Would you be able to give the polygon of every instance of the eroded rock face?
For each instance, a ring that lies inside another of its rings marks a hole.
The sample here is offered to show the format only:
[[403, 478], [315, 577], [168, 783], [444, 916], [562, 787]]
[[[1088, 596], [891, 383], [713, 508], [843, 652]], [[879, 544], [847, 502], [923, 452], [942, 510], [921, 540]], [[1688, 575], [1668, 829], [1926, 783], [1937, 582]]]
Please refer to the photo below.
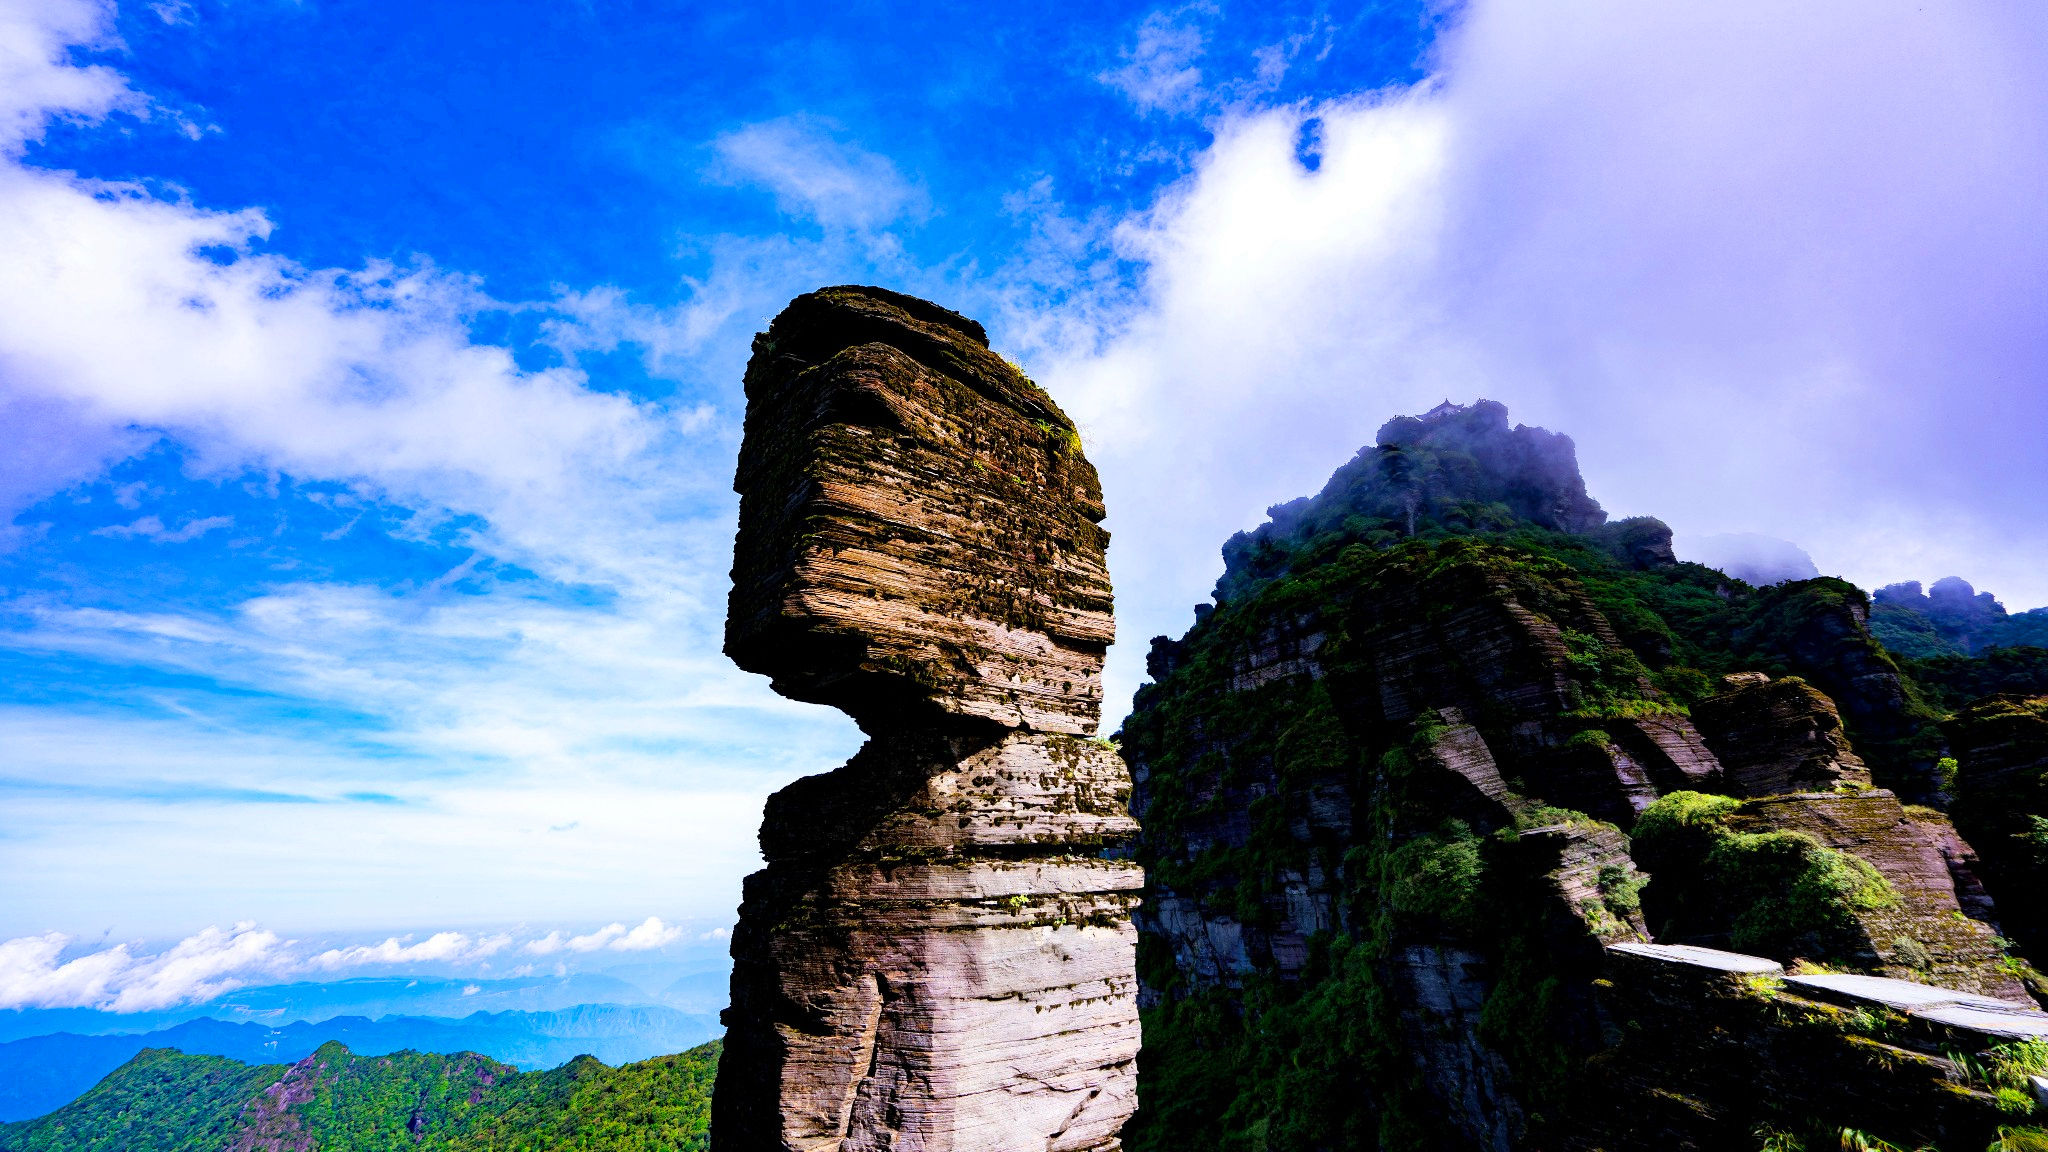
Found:
[[770, 675], [779, 693], [847, 710], [872, 739], [844, 768], [798, 781], [770, 799], [760, 839], [768, 867], [748, 879], [734, 944], [733, 998], [714, 1107], [712, 1147], [723, 1150], [1102, 1150], [1119, 1148], [1118, 1133], [1134, 1107], [1138, 1028], [1131, 911], [1143, 872], [1101, 853], [1133, 837], [1127, 769], [1109, 744], [1089, 738], [1100, 718], [1102, 653], [1113, 635], [1099, 485], [1071, 424], [1039, 389], [988, 348], [980, 325], [926, 302], [873, 288], [831, 288], [796, 299], [757, 340], [747, 375], [748, 415], [736, 486], [742, 497], [726, 651], [742, 668]]
[[1897, 902], [1857, 909], [1855, 960], [1860, 966], [1895, 977], [1924, 980], [1952, 988], [2009, 998], [2025, 998], [2025, 987], [2008, 969], [1988, 918], [1991, 907], [1976, 879], [1974, 854], [1941, 814], [1929, 809], [1907, 810], [1892, 791], [1870, 787], [1870, 774], [1851, 747], [1833, 701], [1803, 680], [1752, 672], [1725, 676], [1722, 691], [1693, 707], [1694, 721], [1725, 769], [1730, 793], [1748, 798], [1731, 825], [1745, 832], [1787, 831], [1803, 834], [1826, 848], [1851, 853], [1875, 867], [1896, 893]]
[[1042, 731], [1092, 733], [1100, 715], [1102, 654], [1114, 636], [1100, 486], [1072, 425], [1037, 387], [987, 347], [980, 325], [928, 303], [881, 290], [839, 288], [801, 296], [758, 337], [747, 374], [748, 415], [735, 486], [742, 498], [726, 650], [743, 668], [772, 676], [777, 692], [888, 725], [931, 710]]
[[1726, 771], [1731, 793], [1751, 797], [1834, 789], [1838, 784], [1869, 785], [1871, 776], [1852, 750], [1834, 702], [1796, 676], [1773, 680], [1763, 673], [1749, 672], [1724, 676], [1723, 691], [1693, 707], [1693, 720]]
[[[1714, 572], [1668, 562], [1656, 523], [1599, 524], [1517, 506], [1486, 485], [1522, 467], [1504, 444], [1491, 471], [1419, 440], [1346, 466], [1320, 497], [1274, 509], [1272, 524], [1232, 539], [1217, 601], [1181, 639], [1157, 638], [1121, 744], [1132, 765], [1150, 890], [1138, 915], [1155, 1084], [1199, 1085], [1223, 1103], [1162, 1096], [1137, 1118], [1153, 1146], [1371, 1146], [1430, 1148], [1567, 1148], [1636, 1107], [1586, 1085], [1635, 1020], [1599, 1009], [1608, 951], [1654, 938], [1812, 961], [2016, 1001], [2027, 994], [1998, 937], [1974, 852], [1936, 810], [1906, 803], [1870, 771], [1889, 748], [1893, 778], [1911, 725], [1903, 682], [1862, 627], [1860, 593], [1837, 580], [1733, 591]], [[1965, 758], [1957, 784], [2008, 779], [2015, 738], [1983, 727], [1984, 755]], [[1699, 818], [1697, 852], [1663, 852], [1656, 828], [1686, 811]], [[1661, 1064], [1649, 1089], [1683, 1106], [1684, 1074]], [[1261, 1043], [1301, 1036], [1280, 1071]], [[1857, 1083], [1882, 1097], [1881, 1075]]]
[[1745, 803], [1732, 825], [1747, 831], [1785, 830], [1804, 833], [1829, 848], [1851, 853], [1872, 865], [1896, 892], [1898, 901], [1856, 912], [1862, 939], [1860, 966], [1896, 978], [1923, 981], [1943, 987], [2017, 1001], [2027, 1000], [2025, 985], [2003, 965], [2004, 955], [1990, 926], [1965, 914], [1944, 841], [1961, 842], [1938, 813], [1926, 812], [1917, 819], [1908, 813], [1894, 794], [1881, 788], [1779, 796]]

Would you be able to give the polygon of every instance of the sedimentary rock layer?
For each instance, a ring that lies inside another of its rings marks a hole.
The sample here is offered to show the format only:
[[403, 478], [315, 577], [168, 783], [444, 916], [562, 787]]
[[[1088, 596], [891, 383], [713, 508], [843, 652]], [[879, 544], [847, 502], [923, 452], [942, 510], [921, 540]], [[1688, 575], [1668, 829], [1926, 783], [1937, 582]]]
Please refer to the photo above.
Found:
[[1073, 426], [1035, 385], [987, 347], [979, 325], [930, 304], [876, 289], [828, 289], [799, 298], [758, 337], [747, 373], [748, 412], [736, 483], [742, 499], [726, 649], [742, 667], [772, 676], [777, 692], [892, 723], [933, 710], [1041, 731], [1092, 732], [1100, 716], [1102, 654], [1113, 633], [1100, 486]]
[[1089, 737], [1100, 719], [1102, 653], [1113, 636], [1099, 485], [1071, 424], [1038, 388], [988, 348], [979, 325], [925, 302], [872, 288], [831, 288], [799, 298], [757, 340], [747, 376], [748, 415], [736, 486], [742, 499], [726, 650], [744, 668], [770, 675], [779, 693], [845, 709], [872, 738], [847, 766], [799, 781], [771, 797], [760, 837], [767, 868], [748, 879], [734, 946], [733, 1000], [714, 1107], [714, 1149], [1109, 1151], [1135, 1105], [1136, 985], [1131, 909], [1144, 876], [1137, 865], [1103, 855], [1134, 836], [1128, 772], [1112, 745]]
[[1851, 749], [1838, 712], [1830, 698], [1794, 676], [1774, 681], [1765, 673], [1753, 672], [1725, 676], [1723, 691], [1697, 704], [1692, 718], [1711, 746], [1720, 750], [1731, 793], [1747, 797], [1834, 789], [1838, 783], [1867, 786], [1871, 781], [1867, 769]]

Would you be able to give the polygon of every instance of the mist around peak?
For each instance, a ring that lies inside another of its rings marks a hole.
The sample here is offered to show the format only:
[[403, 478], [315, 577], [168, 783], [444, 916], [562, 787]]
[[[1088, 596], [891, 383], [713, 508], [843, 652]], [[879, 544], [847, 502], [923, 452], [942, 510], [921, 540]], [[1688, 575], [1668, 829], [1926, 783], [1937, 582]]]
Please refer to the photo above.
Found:
[[1306, 555], [1355, 543], [1381, 548], [1428, 531], [1465, 532], [1506, 531], [1523, 525], [1572, 534], [1604, 534], [1642, 567], [1672, 562], [1669, 528], [1649, 517], [1609, 523], [1607, 512], [1587, 492], [1571, 437], [1542, 428], [1511, 423], [1505, 404], [1479, 398], [1467, 406], [1446, 401], [1419, 416], [1397, 416], [1382, 425], [1373, 442], [1335, 472], [1319, 494], [1272, 506], [1267, 524], [1232, 537], [1222, 548], [1227, 568], [1214, 593], [1220, 604], [1286, 572]]
[[1727, 533], [1695, 537], [1680, 537], [1678, 549], [1683, 559], [1717, 569], [1754, 586], [1763, 587], [1790, 581], [1815, 578], [1822, 575], [1809, 554], [1801, 547], [1789, 541], [1757, 533]]

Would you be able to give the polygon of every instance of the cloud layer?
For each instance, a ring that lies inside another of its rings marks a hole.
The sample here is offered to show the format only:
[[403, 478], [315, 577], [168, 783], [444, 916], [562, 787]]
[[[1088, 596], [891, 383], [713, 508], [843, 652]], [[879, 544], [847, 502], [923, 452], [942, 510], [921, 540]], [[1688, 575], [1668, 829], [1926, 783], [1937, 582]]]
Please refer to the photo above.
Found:
[[149, 1011], [212, 1000], [232, 990], [265, 981], [319, 979], [360, 970], [418, 971], [423, 965], [477, 971], [505, 951], [544, 957], [560, 952], [654, 952], [680, 940], [684, 929], [651, 916], [632, 928], [618, 922], [578, 936], [557, 930], [519, 944], [510, 933], [484, 934], [444, 931], [418, 939], [410, 936], [314, 951], [247, 921], [226, 929], [210, 927], [152, 954], [129, 942], [80, 952], [65, 933], [48, 933], [0, 942], [0, 1010], [34, 1008], [89, 1008], [123, 1013]]
[[[275, 573], [224, 609], [168, 601], [142, 608], [81, 604], [60, 596], [0, 592], [0, 648], [32, 658], [148, 671], [136, 681], [218, 685], [219, 691], [128, 688], [133, 707], [0, 708], [1, 786], [13, 830], [0, 847], [0, 870], [39, 878], [9, 899], [0, 932], [76, 922], [83, 909], [125, 906], [130, 929], [176, 931], [178, 916], [294, 922], [318, 895], [327, 928], [465, 915], [487, 900], [500, 917], [588, 914], [588, 877], [608, 876], [605, 911], [684, 894], [687, 914], [728, 916], [755, 853], [751, 835], [761, 796], [779, 780], [846, 756], [856, 739], [839, 717], [782, 702], [717, 654], [733, 511], [728, 479], [736, 416], [681, 396], [666, 405], [595, 388], [573, 364], [530, 369], [470, 333], [478, 317], [538, 314], [545, 334], [571, 355], [637, 341], [653, 368], [675, 372], [819, 257], [813, 249], [743, 244], [723, 274], [675, 309], [651, 314], [604, 288], [540, 304], [505, 303], [430, 263], [315, 270], [266, 250], [273, 226], [261, 211], [200, 208], [173, 190], [93, 180], [23, 162], [24, 147], [52, 122], [153, 114], [117, 71], [71, 62], [70, 45], [106, 43], [110, 7], [84, 0], [15, 0], [0, 10], [0, 344], [0, 419], [26, 451], [0, 463], [0, 522], [162, 442], [178, 446], [188, 481], [276, 489], [278, 476], [344, 482], [357, 506], [401, 510], [455, 551], [440, 577], [400, 585]], [[772, 122], [721, 140], [725, 161], [828, 224], [868, 228], [914, 207], [916, 192], [882, 161], [801, 122]], [[140, 548], [256, 541], [235, 517], [152, 507], [95, 533]], [[289, 820], [248, 821], [243, 805], [297, 803]], [[114, 494], [119, 507], [140, 512], [153, 495], [137, 482]], [[28, 519], [0, 549], [48, 528]], [[233, 710], [262, 699], [276, 702], [263, 717]], [[421, 871], [456, 877], [422, 891]]]

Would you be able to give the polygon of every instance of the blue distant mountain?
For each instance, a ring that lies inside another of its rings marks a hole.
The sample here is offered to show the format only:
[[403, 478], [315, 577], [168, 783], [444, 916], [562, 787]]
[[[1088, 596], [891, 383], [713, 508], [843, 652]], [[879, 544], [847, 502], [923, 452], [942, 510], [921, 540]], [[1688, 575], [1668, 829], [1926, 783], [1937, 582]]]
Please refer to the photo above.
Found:
[[654, 989], [605, 973], [489, 980], [469, 980], [399, 976], [298, 983], [240, 989], [210, 1002], [157, 1012], [115, 1013], [86, 1008], [0, 1010], [0, 1042], [61, 1032], [102, 1035], [150, 1032], [201, 1017], [279, 1026], [296, 1021], [320, 1021], [339, 1016], [385, 1016], [466, 1017], [479, 1012], [547, 1012], [588, 1004], [659, 1004], [685, 1011], [715, 1014], [724, 1004], [725, 968], [689, 973], [678, 984], [694, 981], [693, 996], [669, 996], [661, 985], [686, 968], [662, 965], [650, 974]]
[[[404, 1049], [433, 1053], [476, 1052], [525, 1069], [549, 1069], [586, 1053], [612, 1066], [683, 1051], [721, 1034], [715, 1013], [686, 1012], [665, 1005], [604, 1003], [571, 1006], [549, 1011], [479, 1011], [460, 1018], [388, 1015], [378, 1020], [354, 1014], [279, 1026], [201, 1017], [145, 1033], [81, 1035], [70, 1031], [0, 1042], [0, 1123], [39, 1116], [66, 1104], [145, 1048], [172, 1048], [191, 1054], [226, 1056], [251, 1064], [299, 1061], [327, 1041], [339, 1041], [358, 1055], [380, 1055]], [[296, 1011], [310, 999], [337, 1002], [349, 996], [377, 998], [376, 981], [346, 981], [356, 988], [343, 992], [340, 985], [295, 985], [234, 996], [235, 1005], [208, 1005], [208, 1010]], [[404, 1000], [421, 982], [399, 980], [389, 999]], [[455, 996], [472, 1003], [485, 994], [480, 990], [463, 998], [464, 984], [455, 981]], [[105, 1026], [111, 1013], [82, 1013], [80, 1017]]]

